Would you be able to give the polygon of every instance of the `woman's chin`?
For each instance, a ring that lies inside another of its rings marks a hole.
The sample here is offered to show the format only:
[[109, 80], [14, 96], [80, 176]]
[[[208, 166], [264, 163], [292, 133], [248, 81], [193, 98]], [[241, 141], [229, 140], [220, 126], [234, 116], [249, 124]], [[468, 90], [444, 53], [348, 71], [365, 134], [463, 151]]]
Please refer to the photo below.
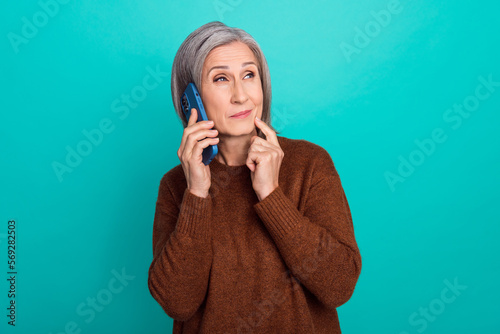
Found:
[[254, 124], [240, 124], [238, 125], [232, 126], [227, 132], [221, 133], [221, 135], [232, 136], [247, 136], [252, 134], [252, 132], [255, 136], [257, 134], [257, 130]]

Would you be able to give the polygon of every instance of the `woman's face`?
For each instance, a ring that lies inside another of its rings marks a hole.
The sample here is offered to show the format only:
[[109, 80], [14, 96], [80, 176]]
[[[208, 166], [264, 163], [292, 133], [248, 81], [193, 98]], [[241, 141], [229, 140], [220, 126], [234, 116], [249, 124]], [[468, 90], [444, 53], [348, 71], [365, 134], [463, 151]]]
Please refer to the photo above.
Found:
[[[258, 69], [258, 63], [253, 53], [247, 45], [241, 42], [234, 42], [215, 48], [209, 53], [204, 63], [202, 73], [201, 95], [208, 119], [214, 121], [214, 128], [218, 130], [220, 135], [241, 136], [256, 132], [254, 118], [262, 116], [263, 96], [261, 81]], [[243, 111], [247, 114], [239, 118], [233, 116]]]

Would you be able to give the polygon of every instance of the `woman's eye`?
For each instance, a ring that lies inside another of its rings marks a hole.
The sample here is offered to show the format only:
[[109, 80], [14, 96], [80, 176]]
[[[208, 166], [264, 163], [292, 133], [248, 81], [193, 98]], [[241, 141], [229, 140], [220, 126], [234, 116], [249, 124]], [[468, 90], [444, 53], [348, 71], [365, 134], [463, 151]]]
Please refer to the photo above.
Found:
[[254, 76], [255, 75], [251, 72], [250, 72], [246, 74], [244, 78], [248, 78], [246, 77], [253, 78]]
[[223, 81], [227, 80], [226, 79], [225, 77], [216, 77], [218, 78], [214, 78], [214, 82]]

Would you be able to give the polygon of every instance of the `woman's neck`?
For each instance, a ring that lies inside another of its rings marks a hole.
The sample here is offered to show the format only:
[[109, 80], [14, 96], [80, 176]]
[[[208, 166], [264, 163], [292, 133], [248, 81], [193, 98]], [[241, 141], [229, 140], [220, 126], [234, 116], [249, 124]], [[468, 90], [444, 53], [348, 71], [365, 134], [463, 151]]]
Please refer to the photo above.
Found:
[[231, 136], [219, 135], [220, 140], [218, 144], [218, 153], [215, 158], [221, 163], [230, 166], [241, 166], [246, 164], [251, 138], [257, 134], [256, 129], [252, 133], [244, 135], [238, 136]]

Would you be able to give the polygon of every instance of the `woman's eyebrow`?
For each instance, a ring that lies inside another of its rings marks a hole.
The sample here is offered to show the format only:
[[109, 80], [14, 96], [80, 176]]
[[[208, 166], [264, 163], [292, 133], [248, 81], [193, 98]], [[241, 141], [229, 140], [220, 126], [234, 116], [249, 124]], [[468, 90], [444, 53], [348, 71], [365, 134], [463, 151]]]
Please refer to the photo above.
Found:
[[[208, 71], [207, 75], [209, 75], [212, 70], [219, 69], [229, 69], [229, 66], [218, 65], [220, 66], [215, 66], [213, 67]], [[255, 62], [251, 61], [247, 62], [243, 62], [241, 66], [242, 68], [249, 65], [253, 65], [257, 66], [257, 64]]]
[[216, 66], [212, 67], [208, 72], [207, 75], [210, 74], [211, 71], [215, 69], [229, 69], [229, 66]]
[[256, 66], [258, 65], [254, 62], [252, 61], [251, 61], [249, 62], [242, 63], [241, 67], [246, 67], [244, 66], [252, 65], [252, 64]]

